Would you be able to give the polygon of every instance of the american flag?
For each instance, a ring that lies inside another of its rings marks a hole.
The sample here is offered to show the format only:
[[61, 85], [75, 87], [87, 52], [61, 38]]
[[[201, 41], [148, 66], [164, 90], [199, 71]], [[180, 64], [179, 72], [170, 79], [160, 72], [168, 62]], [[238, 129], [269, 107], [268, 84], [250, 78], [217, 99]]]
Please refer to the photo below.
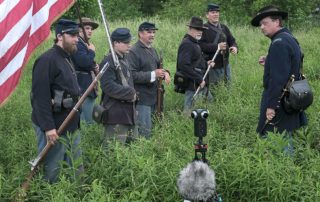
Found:
[[35, 48], [42, 42], [49, 37], [50, 31], [50, 25], [61, 15], [72, 6], [75, 0], [0, 0], [0, 107], [8, 97], [9, 97], [16, 87], [19, 81], [22, 70]]

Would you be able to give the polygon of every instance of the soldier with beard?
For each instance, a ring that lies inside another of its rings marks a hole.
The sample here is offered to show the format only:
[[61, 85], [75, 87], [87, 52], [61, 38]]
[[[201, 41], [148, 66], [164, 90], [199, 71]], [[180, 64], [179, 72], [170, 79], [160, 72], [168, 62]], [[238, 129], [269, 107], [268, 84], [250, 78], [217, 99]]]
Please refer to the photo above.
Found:
[[177, 72], [181, 72], [186, 78], [188, 84], [185, 90], [184, 108], [183, 111], [186, 116], [190, 116], [191, 112], [192, 104], [192, 100], [196, 90], [199, 85], [201, 89], [201, 93], [203, 94], [207, 93], [209, 102], [212, 100], [212, 95], [205, 86], [206, 82], [203, 77], [208, 65], [210, 67], [214, 65], [210, 59], [207, 63], [202, 55], [201, 49], [198, 42], [201, 38], [203, 30], [209, 29], [203, 25], [203, 20], [198, 17], [192, 17], [190, 23], [187, 25], [189, 28], [187, 33], [184, 37], [180, 45], [178, 50], [177, 63]]
[[[78, 100], [80, 92], [74, 67], [70, 56], [77, 50], [79, 27], [77, 23], [66, 19], [62, 19], [57, 22], [55, 29], [56, 35], [54, 46], [40, 56], [35, 62], [33, 67], [32, 78], [31, 104], [32, 106], [32, 122], [37, 136], [38, 144], [38, 152], [42, 151], [48, 141], [54, 144], [44, 159], [44, 179], [51, 183], [58, 181], [60, 166], [60, 161], [66, 161], [69, 166], [71, 166], [71, 159], [74, 161], [81, 157], [81, 151], [78, 147], [80, 143], [80, 134], [75, 133], [79, 126], [79, 114], [76, 114], [62, 134], [57, 134], [57, 131]], [[67, 155], [67, 149], [72, 151], [72, 157]], [[83, 170], [83, 165], [77, 169], [80, 174]], [[71, 141], [67, 133], [74, 133]], [[63, 139], [62, 141], [57, 139]]]

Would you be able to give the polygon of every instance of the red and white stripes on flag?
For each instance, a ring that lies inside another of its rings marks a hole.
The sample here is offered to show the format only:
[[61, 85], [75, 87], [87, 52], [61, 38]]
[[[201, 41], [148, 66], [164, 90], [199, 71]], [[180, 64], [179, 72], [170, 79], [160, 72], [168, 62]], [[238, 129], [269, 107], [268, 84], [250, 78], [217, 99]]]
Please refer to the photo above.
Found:
[[19, 81], [22, 70], [35, 48], [42, 42], [49, 37], [51, 24], [55, 20], [73, 5], [74, 0], [0, 0], [0, 106], [15, 89]]

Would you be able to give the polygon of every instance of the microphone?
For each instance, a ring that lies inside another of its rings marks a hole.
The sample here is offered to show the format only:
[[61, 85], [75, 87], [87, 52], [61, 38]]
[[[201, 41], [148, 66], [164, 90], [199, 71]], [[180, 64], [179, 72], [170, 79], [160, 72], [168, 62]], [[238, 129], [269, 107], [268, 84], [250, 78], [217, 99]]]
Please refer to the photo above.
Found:
[[215, 194], [216, 185], [215, 178], [215, 174], [213, 170], [209, 168], [207, 164], [201, 161], [193, 161], [186, 166], [180, 173], [177, 182], [178, 190], [180, 194], [184, 199], [194, 201], [213, 201]]

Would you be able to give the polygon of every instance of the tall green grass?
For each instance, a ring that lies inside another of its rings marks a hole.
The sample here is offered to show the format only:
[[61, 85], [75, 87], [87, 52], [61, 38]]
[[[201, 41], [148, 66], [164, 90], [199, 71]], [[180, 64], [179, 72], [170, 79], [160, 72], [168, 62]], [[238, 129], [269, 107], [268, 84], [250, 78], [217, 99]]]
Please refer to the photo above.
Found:
[[[230, 89], [220, 86], [214, 90], [215, 101], [207, 106], [210, 112], [208, 120], [208, 133], [204, 140], [209, 146], [207, 154], [212, 169], [216, 172], [218, 191], [225, 201], [320, 201], [320, 139], [319, 110], [320, 68], [318, 62], [318, 53], [320, 52], [319, 27], [308, 31], [301, 29], [294, 32], [305, 53], [305, 72], [315, 92], [314, 103], [307, 111], [309, 125], [304, 129], [299, 130], [294, 139], [295, 153], [294, 158], [289, 158], [282, 153], [282, 147], [285, 143], [283, 138], [272, 134], [268, 140], [260, 140], [255, 132], [259, 109], [263, 69], [257, 62], [259, 56], [266, 53], [270, 41], [262, 35], [259, 30], [246, 26], [241, 27], [230, 27], [239, 44], [239, 55], [230, 57], [232, 68], [232, 85]], [[82, 143], [85, 172], [82, 182], [67, 180], [71, 170], [65, 169], [59, 183], [49, 185], [41, 180], [41, 174], [36, 175], [27, 196], [26, 201], [174, 201], [181, 201], [176, 186], [176, 179], [179, 172], [194, 156], [193, 144], [197, 141], [193, 134], [193, 120], [184, 117], [180, 114], [183, 103], [183, 95], [174, 93], [173, 84], [166, 86], [165, 105], [165, 119], [160, 123], [155, 123], [151, 140], [141, 139], [126, 147], [117, 143], [111, 144], [108, 154], [101, 148], [103, 127], [98, 125], [82, 127]], [[31, 110], [29, 98], [32, 66], [35, 59], [52, 45], [52, 39], [39, 47], [25, 68], [20, 84], [9, 100], [0, 110], [0, 201], [10, 201], [29, 170], [28, 161], [36, 156], [36, 138], [31, 123]], [[152, 18], [159, 29], [154, 45], [158, 50], [164, 49], [164, 65], [173, 75], [175, 70], [177, 50], [181, 40], [187, 29], [186, 25], [188, 21], [174, 22]], [[93, 38], [97, 51], [96, 61], [100, 62], [108, 50], [103, 26], [99, 26]], [[118, 27], [128, 27], [137, 38], [137, 26], [147, 19], [136, 19], [131, 21], [111, 22], [111, 31]], [[205, 107], [206, 103], [199, 103], [197, 107]]]

